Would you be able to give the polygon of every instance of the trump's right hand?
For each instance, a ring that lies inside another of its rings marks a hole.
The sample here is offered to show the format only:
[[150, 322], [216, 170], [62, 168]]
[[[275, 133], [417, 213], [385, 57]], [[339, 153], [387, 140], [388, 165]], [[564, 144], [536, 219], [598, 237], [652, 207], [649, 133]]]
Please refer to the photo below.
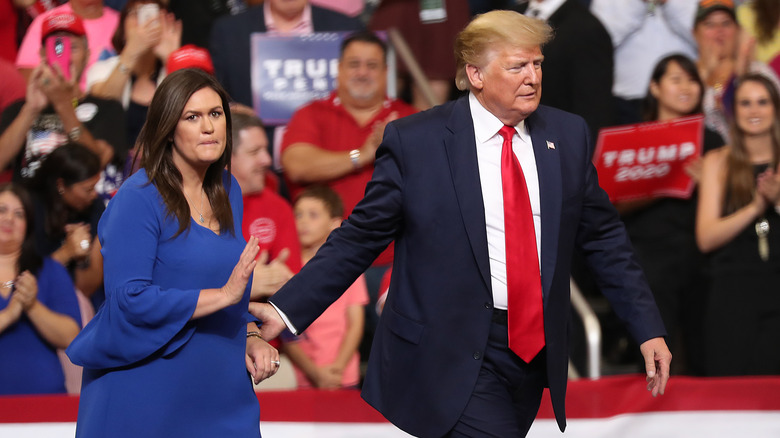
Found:
[[271, 340], [277, 337], [286, 327], [285, 323], [278, 312], [271, 304], [265, 303], [249, 302], [249, 312], [258, 319], [263, 322], [259, 329], [263, 339], [267, 340]]

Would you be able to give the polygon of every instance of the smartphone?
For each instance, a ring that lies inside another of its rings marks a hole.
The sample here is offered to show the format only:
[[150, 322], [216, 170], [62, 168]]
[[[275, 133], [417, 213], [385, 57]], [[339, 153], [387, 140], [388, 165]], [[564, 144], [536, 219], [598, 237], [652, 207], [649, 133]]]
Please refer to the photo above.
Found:
[[69, 37], [63, 36], [55, 36], [46, 39], [46, 54], [48, 63], [56, 72], [55, 64], [58, 65], [63, 76], [67, 80], [71, 80], [71, 41]]
[[152, 3], [146, 3], [139, 6], [137, 11], [138, 21], [139, 26], [143, 27], [147, 22], [157, 19], [159, 16], [159, 5]]

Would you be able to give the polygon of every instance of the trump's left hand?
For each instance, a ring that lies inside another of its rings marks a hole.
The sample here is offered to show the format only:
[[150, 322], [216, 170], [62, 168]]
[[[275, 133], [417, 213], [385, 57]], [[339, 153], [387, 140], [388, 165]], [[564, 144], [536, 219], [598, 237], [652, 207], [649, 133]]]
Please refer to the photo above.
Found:
[[647, 389], [652, 392], [653, 398], [659, 394], [663, 395], [670, 373], [670, 365], [672, 358], [671, 353], [662, 337], [657, 337], [648, 340], [640, 345], [640, 350], [644, 358], [646, 373]]

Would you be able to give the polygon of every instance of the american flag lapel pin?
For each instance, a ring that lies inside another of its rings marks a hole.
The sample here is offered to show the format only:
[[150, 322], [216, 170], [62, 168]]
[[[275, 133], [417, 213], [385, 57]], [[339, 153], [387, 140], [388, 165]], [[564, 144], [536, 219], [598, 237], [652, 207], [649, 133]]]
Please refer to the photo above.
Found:
[[555, 150], [555, 144], [552, 142], [548, 140], [549, 141], [546, 141], [547, 148], [550, 149]]

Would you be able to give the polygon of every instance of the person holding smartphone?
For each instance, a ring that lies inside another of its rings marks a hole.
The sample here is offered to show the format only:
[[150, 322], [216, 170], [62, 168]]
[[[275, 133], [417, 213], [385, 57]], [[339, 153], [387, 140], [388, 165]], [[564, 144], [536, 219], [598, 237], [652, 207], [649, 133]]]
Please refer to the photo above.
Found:
[[[70, 141], [79, 142], [97, 155], [100, 163], [101, 178], [97, 185], [98, 194], [106, 200], [117, 189], [118, 181], [114, 178], [117, 173], [117, 161], [127, 150], [124, 129], [124, 112], [117, 102], [86, 95], [78, 87], [89, 53], [83, 22], [79, 17], [71, 13], [49, 15], [42, 25], [41, 63], [34, 69], [27, 86], [25, 99], [10, 105], [0, 116], [0, 169], [13, 163], [13, 181], [27, 183], [36, 174], [44, 158], [55, 149]], [[75, 285], [87, 295], [97, 289], [94, 285], [80, 284]]]
[[87, 91], [98, 97], [120, 101], [126, 112], [127, 124], [128, 144], [134, 144], [146, 117], [149, 105], [156, 88], [166, 75], [166, 65], [169, 55], [180, 47], [182, 26], [172, 13], [166, 11], [163, 4], [158, 0], [129, 0], [121, 11], [119, 24], [112, 39], [112, 44], [118, 55], [97, 62], [87, 71]]
[[[40, 53], [43, 23], [49, 20], [52, 15], [71, 14], [78, 16], [85, 25], [85, 32], [89, 46], [89, 56], [87, 60], [87, 67], [113, 53], [111, 42], [111, 37], [119, 22], [119, 12], [105, 6], [103, 0], [70, 0], [66, 2], [58, 1], [59, 5], [37, 16], [32, 22], [24, 34], [15, 63], [21, 74], [28, 80], [33, 70], [43, 58]], [[80, 86], [85, 90], [86, 82], [86, 76], [80, 82]]]

